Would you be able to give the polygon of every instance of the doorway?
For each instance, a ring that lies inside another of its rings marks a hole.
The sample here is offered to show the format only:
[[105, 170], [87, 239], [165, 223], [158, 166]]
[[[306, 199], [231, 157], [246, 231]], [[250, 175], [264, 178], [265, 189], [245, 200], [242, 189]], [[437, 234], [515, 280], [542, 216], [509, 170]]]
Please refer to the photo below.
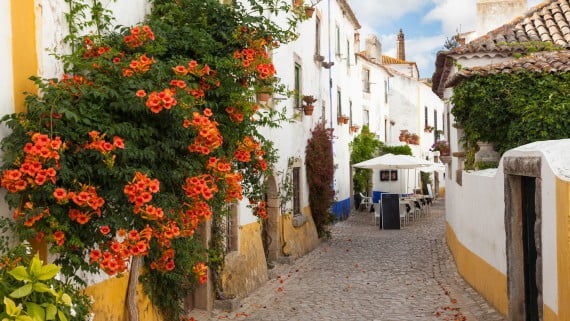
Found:
[[267, 210], [268, 218], [262, 221], [262, 236], [264, 251], [268, 265], [273, 265], [270, 263], [277, 259], [279, 254], [279, 231], [280, 201], [278, 187], [275, 176], [271, 176], [266, 180], [267, 188], [267, 193], [265, 196], [265, 201], [267, 205]]
[[505, 182], [505, 218], [507, 258], [507, 273], [509, 308], [509, 321], [542, 321], [543, 313], [542, 284], [542, 254], [541, 247], [542, 243], [541, 230], [542, 215], [541, 210], [541, 189], [540, 158], [531, 157], [527, 158], [504, 158]]

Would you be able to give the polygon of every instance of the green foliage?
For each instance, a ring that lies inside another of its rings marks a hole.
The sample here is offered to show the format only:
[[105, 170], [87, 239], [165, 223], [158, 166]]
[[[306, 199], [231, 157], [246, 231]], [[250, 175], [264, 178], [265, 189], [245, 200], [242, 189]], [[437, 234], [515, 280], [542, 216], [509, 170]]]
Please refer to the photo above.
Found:
[[404, 145], [400, 146], [382, 146], [381, 149], [381, 155], [390, 153], [396, 155], [406, 155], [413, 156], [411, 148], [407, 145]]
[[492, 161], [488, 162], [484, 162], [480, 161], [475, 163], [475, 167], [477, 170], [481, 170], [493, 168], [498, 168], [499, 162], [494, 162]]
[[0, 265], [0, 295], [3, 299], [3, 305], [0, 303], [0, 319], [10, 321], [44, 321], [48, 320], [65, 321], [84, 321], [89, 319], [90, 300], [76, 288], [55, 279], [61, 268], [53, 264], [44, 265], [37, 255], [31, 257], [31, 248], [22, 244], [12, 249], [3, 249], [4, 253]]
[[[356, 164], [376, 157], [379, 153], [379, 149], [385, 147], [382, 142], [376, 139], [375, 133], [371, 133], [368, 126], [363, 126], [361, 132], [350, 145], [351, 149], [351, 164]], [[353, 176], [354, 188], [354, 193], [363, 192], [367, 192], [371, 184], [372, 170], [366, 169], [356, 168], [354, 178]]]
[[[484, 141], [494, 143], [497, 150], [501, 154], [508, 150], [521, 145], [540, 140], [561, 139], [570, 137], [570, 73], [534, 73], [522, 71], [509, 74], [488, 75], [484, 77], [476, 76], [467, 80], [455, 87], [452, 99], [454, 106], [452, 112], [457, 122], [463, 127], [464, 133], [463, 141], [469, 154], [474, 154], [477, 141]], [[466, 166], [473, 165], [474, 158], [468, 156]]]
[[420, 171], [421, 182], [422, 188], [422, 192], [425, 196], [426, 195], [428, 194], [428, 187], [426, 187], [432, 183], [432, 179], [431, 176], [432, 174], [433, 173]]
[[309, 200], [311, 211], [317, 230], [319, 237], [329, 237], [327, 226], [334, 220], [331, 210], [334, 196], [334, 192], [332, 185], [334, 178], [334, 164], [332, 146], [332, 130], [325, 128], [325, 123], [319, 123], [312, 131], [312, 137], [308, 140], [306, 148], [306, 166], [307, 180], [309, 188]]

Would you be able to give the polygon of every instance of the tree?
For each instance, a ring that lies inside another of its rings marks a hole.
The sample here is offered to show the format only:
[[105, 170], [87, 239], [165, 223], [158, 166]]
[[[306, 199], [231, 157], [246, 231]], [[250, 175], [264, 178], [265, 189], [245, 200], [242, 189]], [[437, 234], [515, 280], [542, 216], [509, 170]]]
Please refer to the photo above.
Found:
[[[377, 139], [375, 134], [370, 132], [369, 127], [365, 125], [362, 129], [361, 132], [350, 145], [351, 149], [351, 164], [354, 164], [371, 159], [379, 155], [379, 149], [384, 147], [384, 144]], [[353, 176], [354, 188], [354, 192], [367, 192], [371, 184], [372, 170], [366, 169], [356, 168], [354, 178]]]

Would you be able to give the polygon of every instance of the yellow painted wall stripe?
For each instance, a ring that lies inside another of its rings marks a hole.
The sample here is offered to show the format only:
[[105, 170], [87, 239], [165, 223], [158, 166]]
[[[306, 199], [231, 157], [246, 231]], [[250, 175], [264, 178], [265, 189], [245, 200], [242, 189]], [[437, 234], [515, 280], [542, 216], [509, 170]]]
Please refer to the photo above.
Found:
[[557, 245], [558, 249], [557, 253], [558, 259], [558, 293], [559, 297], [558, 304], [558, 321], [570, 321], [570, 183], [557, 179], [556, 186], [557, 220]]
[[33, 82], [28, 79], [30, 76], [37, 75], [38, 71], [38, 58], [36, 42], [36, 17], [35, 13], [34, 0], [11, 0], [12, 45], [13, 74], [15, 110], [17, 112], [21, 112], [25, 111], [24, 104], [25, 96], [21, 93], [25, 92], [36, 93], [37, 89]]
[[455, 233], [449, 224], [446, 224], [446, 238], [450, 249], [454, 257], [459, 272], [465, 280], [494, 306], [498, 311], [504, 315], [508, 315], [507, 276], [503, 274], [467, 248], [459, 241]]

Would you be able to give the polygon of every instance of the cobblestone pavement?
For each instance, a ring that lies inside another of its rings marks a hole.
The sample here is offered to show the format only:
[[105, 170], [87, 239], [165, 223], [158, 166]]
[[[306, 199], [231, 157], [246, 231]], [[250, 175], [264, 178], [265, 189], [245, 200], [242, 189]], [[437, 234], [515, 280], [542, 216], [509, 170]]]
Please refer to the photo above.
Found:
[[381, 231], [372, 224], [372, 213], [354, 212], [346, 221], [336, 224], [332, 230], [332, 240], [322, 243], [315, 251], [297, 260], [291, 265], [279, 265], [273, 269], [271, 279], [261, 288], [242, 300], [240, 309], [231, 313], [215, 311], [209, 320], [303, 320], [355, 320], [401, 321], [426, 320], [463, 320], [496, 321], [505, 320], [457, 275], [455, 265], [444, 239], [445, 231], [443, 200], [439, 200], [433, 206], [429, 215], [409, 224], [401, 230]]

